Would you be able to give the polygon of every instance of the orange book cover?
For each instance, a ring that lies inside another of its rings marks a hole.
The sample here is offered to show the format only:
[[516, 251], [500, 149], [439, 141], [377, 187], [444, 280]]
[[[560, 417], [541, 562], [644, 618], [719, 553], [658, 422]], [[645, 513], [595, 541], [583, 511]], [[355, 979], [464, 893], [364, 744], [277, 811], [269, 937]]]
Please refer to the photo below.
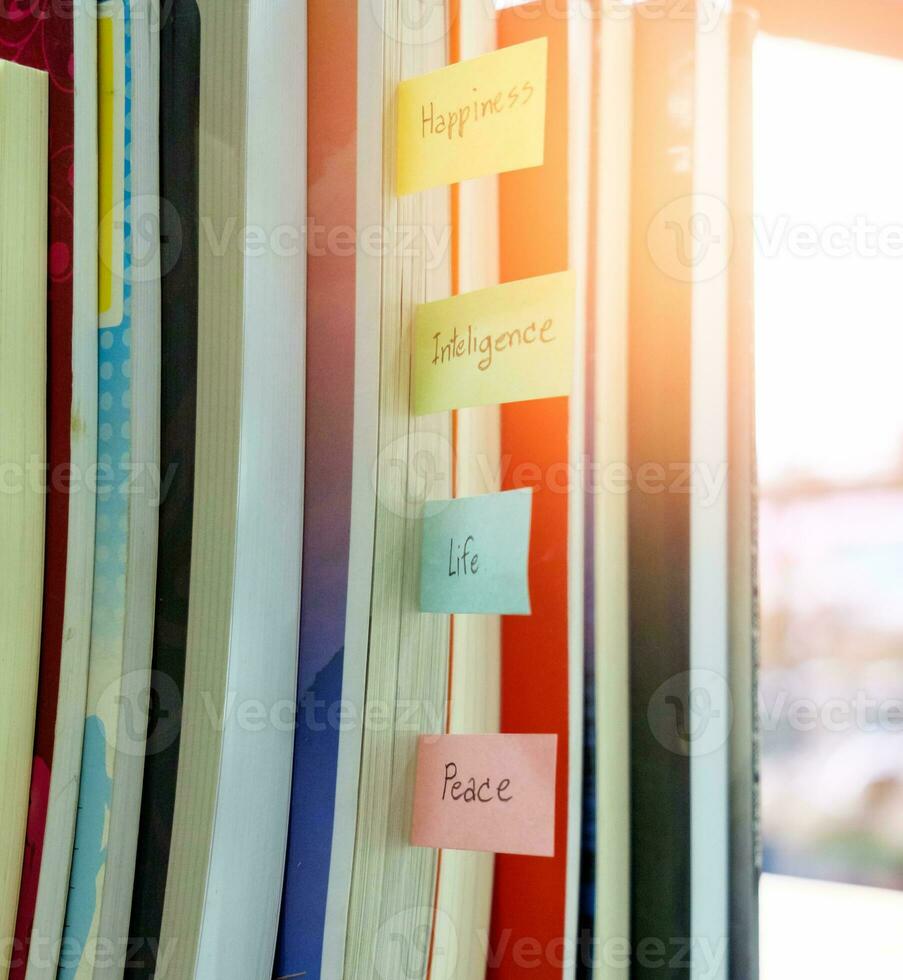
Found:
[[[561, 979], [567, 954], [566, 913], [569, 867], [574, 859], [568, 852], [569, 805], [568, 790], [570, 725], [580, 721], [569, 717], [570, 693], [568, 627], [568, 563], [569, 399], [557, 398], [502, 406], [503, 490], [534, 485], [535, 493], [529, 567], [533, 611], [530, 617], [502, 617], [501, 731], [558, 733], [555, 858], [501, 855], [497, 856], [487, 978], [503, 980], [529, 975], [539, 980]], [[504, 282], [568, 269], [568, 58], [567, 21], [562, 0], [540, 10], [513, 8], [499, 14], [499, 47], [545, 36], [549, 38], [549, 53], [545, 161], [543, 166], [500, 176], [500, 271]]]

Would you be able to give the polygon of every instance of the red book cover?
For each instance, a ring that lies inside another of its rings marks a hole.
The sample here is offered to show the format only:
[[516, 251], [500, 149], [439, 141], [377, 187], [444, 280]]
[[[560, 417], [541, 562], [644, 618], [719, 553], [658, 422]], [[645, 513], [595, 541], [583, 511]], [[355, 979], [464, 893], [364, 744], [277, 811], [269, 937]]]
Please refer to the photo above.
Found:
[[[568, 875], [568, 819], [569, 725], [580, 720], [569, 718], [568, 576], [568, 487], [569, 433], [568, 398], [557, 398], [502, 406], [502, 456], [508, 476], [502, 489], [535, 486], [529, 566], [533, 615], [502, 618], [501, 731], [516, 733], [558, 733], [555, 858], [497, 855], [487, 979], [500, 980], [529, 976], [538, 980], [562, 980], [566, 955], [566, 906]], [[547, 35], [549, 42], [548, 102], [544, 166], [500, 175], [500, 272], [504, 282], [568, 269], [568, 78], [567, 20], [562, 9], [542, 8], [525, 16], [519, 7], [499, 14], [499, 48]]]
[[67, 476], [70, 457], [71, 364], [74, 159], [74, 65], [72, 0], [0, 0], [0, 58], [49, 72], [48, 347], [48, 404], [47, 408], [48, 458], [44, 598], [40, 676], [31, 795], [11, 980], [25, 977], [25, 949], [31, 929], [37, 892], [54, 743], [66, 578], [68, 527], [68, 487], [61, 482]]

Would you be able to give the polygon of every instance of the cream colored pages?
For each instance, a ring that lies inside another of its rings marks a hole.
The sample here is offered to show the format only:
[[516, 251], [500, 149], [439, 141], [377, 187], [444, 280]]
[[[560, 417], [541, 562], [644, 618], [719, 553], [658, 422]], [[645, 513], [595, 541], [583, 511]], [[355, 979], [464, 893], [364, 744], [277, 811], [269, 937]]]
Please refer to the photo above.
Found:
[[[83, 479], [71, 488], [69, 500], [66, 588], [59, 688], [51, 778], [37, 900], [29, 952], [27, 980], [55, 980], [67, 896], [79, 790], [86, 703], [91, 623], [96, 502], [93, 481]], [[72, 389], [70, 458], [74, 473], [93, 473], [97, 458], [98, 353], [97, 219], [98, 215], [97, 78], [97, 16], [92, 0], [76, 0], [72, 7], [75, 60], [75, 100], [72, 367]]]
[[[579, 892], [582, 848], [585, 654], [584, 647], [585, 498], [586, 430], [586, 340], [588, 315], [590, 238], [589, 204], [590, 198], [592, 120], [591, 116], [594, 38], [578, 0], [568, 0], [568, 243], [569, 267], [575, 279], [576, 309], [573, 350], [573, 388], [569, 401], [568, 467], [571, 474], [568, 491], [568, 682], [569, 694], [568, 807], [567, 868], [564, 936], [578, 936]], [[576, 976], [576, 962], [572, 959], [565, 967], [564, 978]]]
[[[185, 687], [176, 807], [156, 980], [271, 980], [285, 859], [294, 735], [285, 707], [295, 705], [301, 580], [301, 533], [303, 488], [305, 251], [280, 247], [282, 229], [304, 229], [306, 180], [306, 13], [304, 4], [270, 0], [201, 0], [199, 355], [194, 519]], [[246, 248], [246, 228], [266, 241], [264, 247]]]
[[[485, 980], [495, 860], [494, 854], [445, 849], [442, 854], [436, 900], [437, 915], [429, 980]], [[491, 733], [500, 730], [501, 619], [494, 615], [459, 615], [454, 618], [448, 728], [449, 733]], [[462, 293], [497, 285], [499, 260], [498, 177], [491, 176], [463, 183], [458, 190], [458, 291]], [[456, 426], [456, 495], [469, 496], [499, 491], [501, 481], [500, 411], [498, 405], [458, 410]], [[459, 7], [460, 57], [474, 57], [496, 48], [496, 18], [494, 8], [477, 0], [462, 0]], [[435, 951], [454, 950], [453, 955], [439, 955]]]
[[412, 0], [374, 4], [364, 0], [359, 5], [359, 118], [364, 124], [358, 139], [371, 139], [382, 151], [365, 192], [381, 202], [383, 240], [403, 242], [405, 229], [413, 230], [418, 247], [394, 251], [382, 260], [379, 322], [372, 325], [380, 331], [379, 454], [373, 462], [377, 499], [370, 642], [357, 830], [344, 975], [349, 980], [425, 975], [435, 896], [436, 851], [409, 846], [415, 754], [418, 734], [444, 730], [448, 661], [448, 617], [418, 612], [419, 516], [425, 499], [447, 497], [451, 488], [449, 419], [447, 413], [414, 420], [410, 379], [412, 324], [415, 304], [449, 296], [449, 191], [441, 189], [399, 198], [395, 194], [395, 93], [399, 81], [445, 65], [445, 27], [444, 8], [433, 5], [425, 23], [422, 8]]
[[[595, 277], [596, 322], [594, 450], [598, 473], [619, 473], [627, 464], [627, 345], [628, 329], [630, 181], [632, 121], [633, 21], [624, 9], [607, 2], [603, 7], [600, 27], [601, 73], [596, 136], [601, 172], [593, 176], [599, 183], [594, 227], [597, 238]], [[596, 761], [597, 837], [596, 862], [596, 949], [611, 949], [630, 940], [629, 706], [627, 546], [628, 497], [623, 493], [597, 493], [594, 499], [595, 539]], [[592, 968], [595, 980], [626, 980], [630, 966], [598, 957]]]
[[[194, 978], [208, 876], [221, 760], [222, 733], [204, 709], [206, 699], [214, 718], [222, 716], [226, 695], [230, 640], [229, 614], [234, 578], [237, 468], [243, 338], [243, 266], [241, 252], [233, 248], [218, 256], [208, 236], [199, 238], [199, 295], [196, 465], [189, 617], [180, 757], [171, 851], [160, 942], [168, 980]], [[245, 183], [248, 1], [225, 3], [201, 2], [202, 30], [200, 104], [200, 169], [199, 214], [214, 230], [225, 227], [230, 218], [242, 224], [245, 211]]]
[[0, 979], [8, 976], [22, 865], [31, 771], [39, 664], [43, 577], [45, 496], [41, 485], [45, 456], [46, 412], [46, 266], [48, 83], [46, 74], [0, 60], [0, 471], [4, 475], [0, 500], [0, 750], [0, 771], [3, 781], [0, 797]]
[[[59, 969], [60, 980], [97, 980], [100, 976], [122, 975], [128, 919], [117, 927], [115, 937], [104, 931], [103, 906], [116, 908], [120, 916], [131, 899], [131, 881], [122, 843], [137, 836], [137, 816], [123, 820], [123, 800], [141, 800], [141, 769], [136, 770], [144, 751], [143, 727], [127, 696], [135, 656], [149, 649], [152, 620], [156, 547], [156, 511], [148, 494], [140, 491], [134, 475], [155, 465], [156, 453], [148, 450], [158, 424], [159, 398], [152, 395], [159, 385], [159, 304], [145, 302], [147, 292], [158, 296], [159, 282], [152, 266], [143, 266], [145, 238], [156, 225], [156, 186], [141, 183], [141, 174], [156, 164], [156, 82], [152, 54], [159, 38], [148, 17], [153, 0], [103, 3], [95, 23], [98, 47], [98, 130], [101, 249], [98, 270], [98, 489], [89, 667], [79, 796]], [[126, 630], [127, 611], [138, 594], [152, 612], [143, 637]], [[118, 216], [130, 216], [133, 234], [122, 234]]]
[[129, 957], [129, 924], [143, 784], [156, 594], [160, 451], [161, 315], [159, 236], [159, 38], [160, 8], [158, 0], [132, 0], [131, 58], [133, 95], [131, 135], [132, 139], [131, 212], [133, 270], [131, 280], [130, 417], [132, 476], [124, 608], [122, 675], [119, 685], [120, 710], [116, 735], [116, 760], [108, 828], [106, 869], [97, 934], [111, 954], [98, 958], [92, 972], [93, 980], [120, 980]]

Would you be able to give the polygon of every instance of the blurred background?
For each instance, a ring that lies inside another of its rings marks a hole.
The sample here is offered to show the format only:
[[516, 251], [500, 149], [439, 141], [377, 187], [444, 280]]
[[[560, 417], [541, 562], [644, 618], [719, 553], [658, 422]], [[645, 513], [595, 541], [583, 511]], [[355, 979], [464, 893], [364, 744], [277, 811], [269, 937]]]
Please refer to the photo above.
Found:
[[[756, 42], [754, 64], [757, 416], [760, 494], [759, 563], [761, 598], [761, 827], [765, 877], [761, 891], [762, 973], [764, 980], [805, 976], [826, 978], [897, 972], [903, 949], [903, 455], [903, 81], [903, 61], [760, 34]], [[815, 964], [810, 940], [823, 948], [823, 964]]]

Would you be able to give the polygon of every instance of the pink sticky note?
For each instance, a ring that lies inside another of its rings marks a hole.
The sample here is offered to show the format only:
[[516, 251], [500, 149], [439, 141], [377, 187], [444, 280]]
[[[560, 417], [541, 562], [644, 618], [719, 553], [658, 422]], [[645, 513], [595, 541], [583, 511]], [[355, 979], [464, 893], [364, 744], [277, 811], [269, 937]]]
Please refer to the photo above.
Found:
[[411, 842], [415, 846], [554, 857], [557, 735], [523, 734], [479, 734], [467, 735], [420, 736]]

